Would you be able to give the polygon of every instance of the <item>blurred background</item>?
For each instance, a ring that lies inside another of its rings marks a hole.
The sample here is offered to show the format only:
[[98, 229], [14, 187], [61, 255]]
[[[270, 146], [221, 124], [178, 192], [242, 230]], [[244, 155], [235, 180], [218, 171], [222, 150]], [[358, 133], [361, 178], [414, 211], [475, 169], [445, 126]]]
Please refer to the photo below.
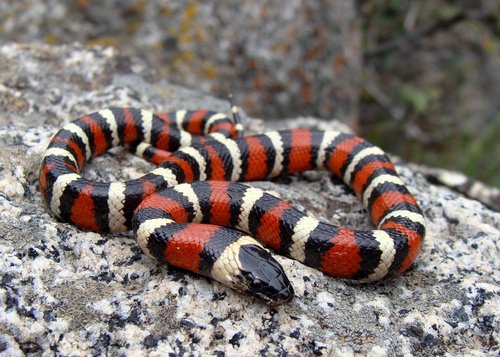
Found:
[[500, 186], [500, 38], [500, 0], [449, 1], [441, 0], [413, 1], [408, 0], [240, 1], [93, 0], [1, 0], [0, 5], [0, 43], [14, 42], [60, 44], [79, 42], [83, 44], [115, 47], [125, 55], [142, 57], [165, 80], [222, 97], [231, 92], [248, 115], [266, 120], [282, 120], [287, 117], [312, 116], [328, 119], [333, 118], [346, 122], [360, 135], [406, 160], [457, 170], [495, 186]]

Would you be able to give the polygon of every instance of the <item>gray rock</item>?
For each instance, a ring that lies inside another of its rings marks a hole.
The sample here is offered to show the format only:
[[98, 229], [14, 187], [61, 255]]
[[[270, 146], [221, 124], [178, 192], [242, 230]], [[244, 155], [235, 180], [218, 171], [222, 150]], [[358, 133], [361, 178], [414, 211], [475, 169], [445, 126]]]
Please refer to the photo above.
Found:
[[[270, 355], [362, 355], [382, 356], [450, 354], [455, 355], [497, 354], [499, 341], [499, 233], [500, 214], [447, 188], [432, 185], [401, 161], [396, 168], [421, 205], [428, 219], [428, 233], [420, 259], [411, 270], [396, 280], [378, 285], [359, 285], [331, 278], [290, 259], [278, 257], [295, 287], [296, 297], [291, 303], [272, 308], [214, 282], [156, 263], [143, 254], [129, 235], [104, 235], [81, 231], [68, 224], [59, 223], [48, 214], [38, 191], [38, 172], [41, 156], [52, 135], [65, 123], [79, 115], [114, 105], [124, 105], [162, 111], [185, 108], [229, 109], [226, 101], [216, 99], [157, 80], [142, 61], [121, 56], [110, 48], [96, 48], [7, 45], [0, 48], [0, 221], [0, 352], [6, 355], [99, 355], [103, 354], [152, 355]], [[304, 174], [254, 184], [278, 193], [293, 204], [326, 221], [356, 228], [371, 228], [367, 214], [351, 192], [327, 174]], [[110, 180], [133, 178], [149, 170], [152, 166], [119, 150], [94, 160], [84, 173], [88, 177]], [[340, 124], [309, 118], [300, 118], [265, 125], [251, 120], [246, 121], [254, 130], [268, 130], [268, 126], [333, 128]]]
[[233, 91], [245, 99], [245, 106], [249, 111], [271, 117], [283, 117], [292, 112], [327, 117], [337, 117], [354, 122], [357, 118], [358, 91], [361, 57], [361, 39], [355, 16], [355, 0], [314, 1], [292, 0], [284, 1], [263, 0], [242, 2], [238, 0], [214, 1], [174, 1], [154, 0], [144, 1], [122, 0], [80, 1], [76, 2], [51, 0], [0, 1], [0, 16], [3, 20], [0, 33], [0, 41], [64, 43], [107, 44], [120, 49], [130, 55], [143, 57], [171, 81], [224, 96]]

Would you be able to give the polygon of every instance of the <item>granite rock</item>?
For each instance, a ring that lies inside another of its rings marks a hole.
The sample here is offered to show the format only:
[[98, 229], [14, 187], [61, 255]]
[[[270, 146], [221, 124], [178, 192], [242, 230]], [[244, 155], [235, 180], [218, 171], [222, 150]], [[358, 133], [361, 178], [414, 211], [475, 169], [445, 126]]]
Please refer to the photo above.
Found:
[[314, 1], [294, 0], [282, 1], [264, 0], [242, 2], [238, 0], [215, 1], [113, 0], [90, 1], [18, 0], [0, 2], [0, 16], [3, 20], [0, 26], [0, 41], [37, 42], [58, 44], [78, 42], [88, 44], [103, 44], [116, 47], [130, 55], [143, 57], [171, 81], [225, 96], [230, 91], [244, 96], [247, 110], [258, 115], [265, 113], [267, 117], [284, 117], [291, 113], [297, 113], [329, 117], [335, 116], [351, 122], [356, 121], [361, 57], [361, 39], [355, 16], [355, 0]]
[[[13, 44], [0, 47], [0, 255], [0, 353], [11, 356], [27, 354], [42, 355], [245, 355], [317, 355], [466, 355], [499, 354], [499, 284], [500, 214], [445, 187], [433, 185], [403, 162], [397, 160], [397, 169], [420, 204], [427, 218], [428, 232], [422, 254], [414, 267], [398, 279], [378, 285], [360, 285], [334, 279], [290, 259], [279, 257], [296, 291], [296, 298], [285, 305], [270, 307], [212, 281], [156, 263], [141, 252], [130, 234], [106, 235], [81, 231], [68, 224], [58, 222], [48, 214], [38, 191], [38, 172], [41, 156], [50, 138], [63, 124], [80, 115], [109, 106], [124, 105], [154, 110], [194, 109], [203, 107], [223, 111], [229, 109], [226, 102], [158, 80], [142, 61], [125, 57], [108, 48], [57, 47]], [[361, 228], [371, 227], [367, 214], [350, 190], [327, 174], [309, 173], [252, 184], [276, 192], [298, 207], [323, 220], [345, 226]], [[151, 165], [119, 149], [95, 159], [84, 171], [87, 177], [109, 180], [134, 178], [151, 169]], [[309, 118], [291, 118], [287, 121], [263, 123], [248, 118], [245, 123], [252, 131], [301, 126], [339, 129], [340, 123]]]

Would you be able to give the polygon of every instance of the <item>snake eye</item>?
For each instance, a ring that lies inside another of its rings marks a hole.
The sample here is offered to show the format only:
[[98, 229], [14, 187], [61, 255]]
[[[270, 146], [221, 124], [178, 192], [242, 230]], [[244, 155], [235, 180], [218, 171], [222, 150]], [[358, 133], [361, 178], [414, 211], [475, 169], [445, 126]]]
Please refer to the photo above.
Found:
[[251, 284], [253, 288], [258, 290], [262, 288], [264, 284], [263, 283], [260, 279], [254, 279]]

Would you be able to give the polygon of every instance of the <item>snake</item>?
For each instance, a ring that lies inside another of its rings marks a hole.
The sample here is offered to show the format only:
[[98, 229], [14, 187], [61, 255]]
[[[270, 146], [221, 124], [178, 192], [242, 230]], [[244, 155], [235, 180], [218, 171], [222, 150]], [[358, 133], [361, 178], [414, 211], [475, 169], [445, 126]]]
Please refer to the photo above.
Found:
[[[50, 212], [57, 220], [75, 225], [80, 229], [105, 233], [133, 230], [138, 244], [147, 255], [169, 265], [207, 277], [273, 305], [289, 302], [294, 297], [294, 289], [284, 270], [271, 251], [291, 258], [331, 276], [350, 281], [372, 282], [385, 281], [400, 275], [412, 266], [421, 250], [426, 230], [425, 218], [416, 200], [405, 185], [385, 152], [358, 136], [333, 130], [299, 129], [279, 130], [244, 136], [238, 107], [232, 106], [232, 116], [209, 110], [181, 110], [165, 113], [156, 113], [136, 108], [120, 107], [105, 109], [83, 116], [64, 125], [50, 141], [42, 159], [39, 182], [41, 194]], [[370, 216], [375, 228], [370, 230], [351, 229], [324, 222], [294, 207], [275, 195], [242, 182], [265, 180], [310, 170], [323, 170], [342, 180], [357, 196]], [[124, 146], [132, 153], [158, 165], [142, 177], [124, 182], [106, 182], [91, 180], [82, 176], [82, 169], [89, 160], [117, 146]]]

